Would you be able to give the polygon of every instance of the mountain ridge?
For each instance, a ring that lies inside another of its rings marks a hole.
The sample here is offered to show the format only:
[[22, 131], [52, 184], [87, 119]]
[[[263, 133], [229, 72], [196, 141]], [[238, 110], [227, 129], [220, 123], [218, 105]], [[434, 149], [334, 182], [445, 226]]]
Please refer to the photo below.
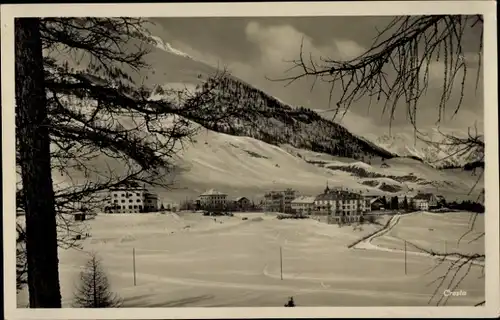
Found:
[[[274, 145], [288, 143], [296, 147], [319, 152], [323, 152], [336, 156], [351, 157], [355, 159], [369, 161], [370, 157], [390, 158], [398, 156], [371, 142], [358, 137], [341, 125], [322, 117], [310, 109], [302, 107], [293, 107], [255, 87], [231, 75], [225, 74], [208, 78], [202, 85], [198, 85], [195, 92], [191, 92], [184, 102], [184, 106], [197, 105], [198, 107], [190, 113], [186, 114], [187, 118], [202, 119], [201, 115], [211, 114], [213, 120], [208, 119], [197, 122], [204, 127], [217, 132], [240, 136], [252, 137]], [[168, 95], [161, 97], [165, 90], [160, 86], [155, 87], [156, 98], [172, 99]]]

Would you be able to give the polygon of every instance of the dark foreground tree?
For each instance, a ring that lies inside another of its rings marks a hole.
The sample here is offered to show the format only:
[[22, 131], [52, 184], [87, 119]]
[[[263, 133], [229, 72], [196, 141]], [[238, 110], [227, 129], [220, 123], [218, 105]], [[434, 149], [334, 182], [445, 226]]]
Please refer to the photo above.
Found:
[[[316, 85], [317, 79], [330, 85], [329, 96], [334, 116], [346, 114], [351, 106], [364, 98], [368, 98], [367, 108], [371, 107], [373, 99], [383, 104], [383, 113], [388, 112], [392, 121], [397, 108], [406, 107], [406, 112], [409, 122], [413, 125], [416, 138], [441, 147], [449, 148], [450, 157], [456, 155], [469, 155], [474, 166], [483, 169], [478, 177], [477, 182], [482, 178], [484, 170], [484, 136], [476, 132], [469, 131], [468, 137], [458, 137], [443, 133], [443, 141], [435, 142], [429, 141], [427, 136], [418, 130], [417, 115], [421, 98], [425, 96], [429, 87], [430, 71], [435, 61], [443, 65], [441, 95], [436, 107], [438, 112], [436, 125], [442, 121], [446, 110], [452, 104], [453, 115], [458, 113], [462, 105], [467, 80], [470, 76], [471, 67], [477, 68], [476, 77], [476, 90], [480, 81], [483, 45], [483, 15], [431, 15], [427, 16], [403, 16], [395, 18], [378, 34], [373, 43], [366, 51], [351, 59], [343, 60], [322, 57], [317, 59], [310, 54], [305, 54], [302, 43], [299, 58], [291, 62], [290, 75], [273, 81], [285, 81], [288, 85], [302, 78], [313, 78]], [[439, 257], [439, 265], [453, 260], [444, 275], [438, 278], [438, 285], [430, 301], [445, 288], [457, 288], [475, 263], [482, 263], [486, 259], [484, 254], [462, 254], [430, 251], [420, 248], [430, 254]], [[474, 52], [465, 52], [463, 43], [476, 40], [478, 49]], [[467, 233], [460, 237], [459, 242], [474, 229], [477, 214], [471, 220], [470, 227]], [[484, 188], [481, 187], [477, 201], [484, 201]], [[447, 303], [448, 297], [442, 296], [435, 303], [442, 304]], [[483, 232], [471, 241], [484, 239]], [[476, 189], [476, 184], [469, 193]], [[459, 90], [455, 91], [458, 84]], [[477, 304], [483, 305], [484, 301]]]
[[102, 266], [101, 260], [93, 253], [85, 266], [83, 271], [81, 271], [79, 280], [74, 293], [73, 307], [78, 308], [116, 308], [121, 306], [121, 299], [116, 294], [111, 291], [110, 284], [106, 274]]
[[199, 111], [200, 104], [207, 105], [207, 99], [195, 99], [185, 92], [174, 94], [173, 90], [166, 90], [160, 96], [143, 84], [150, 69], [144, 58], [154, 46], [147, 30], [148, 21], [134, 18], [56, 18], [28, 19], [16, 19], [16, 79], [17, 171], [22, 178], [17, 187], [18, 207], [26, 211], [26, 228], [25, 232], [27, 269], [22, 264], [22, 258], [18, 259], [18, 280], [23, 281], [23, 271], [28, 270], [30, 307], [60, 307], [57, 248], [79, 248], [78, 239], [84, 239], [88, 233], [84, 223], [72, 221], [72, 214], [82, 211], [82, 202], [88, 211], [103, 210], [106, 190], [127, 183], [138, 183], [154, 187], [170, 187], [174, 180], [176, 155], [198, 130], [188, 119], [198, 121], [216, 121], [225, 114], [219, 113], [215, 116], [206, 109]]
[[26, 282], [27, 284], [27, 266], [25, 244], [25, 231], [23, 227], [18, 223], [16, 225], [17, 234], [16, 241], [16, 288], [19, 292], [23, 287]]
[[26, 229], [25, 240], [26, 244], [27, 276], [30, 306], [34, 308], [59, 308], [61, 304], [58, 269], [56, 217], [51, 170], [49, 129], [50, 123], [48, 116], [44, 78], [42, 47], [40, 35], [39, 20], [31, 18], [24, 18], [15, 20], [15, 52], [16, 112], [16, 130], [17, 142], [23, 189], [23, 200], [26, 222]]

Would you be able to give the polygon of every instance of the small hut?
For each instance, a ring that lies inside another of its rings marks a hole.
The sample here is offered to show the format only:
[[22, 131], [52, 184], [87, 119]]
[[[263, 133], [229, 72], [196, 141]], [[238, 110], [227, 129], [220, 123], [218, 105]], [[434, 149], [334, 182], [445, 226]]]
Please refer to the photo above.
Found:
[[74, 216], [74, 221], [84, 221], [86, 220], [86, 216], [85, 213], [76, 213]]

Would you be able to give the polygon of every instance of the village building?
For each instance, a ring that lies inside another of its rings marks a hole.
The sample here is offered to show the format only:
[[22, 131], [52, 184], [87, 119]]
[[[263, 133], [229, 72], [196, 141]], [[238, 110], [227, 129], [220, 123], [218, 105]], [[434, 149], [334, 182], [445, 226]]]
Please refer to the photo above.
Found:
[[218, 191], [214, 189], [210, 189], [199, 196], [198, 201], [199, 199], [199, 204], [202, 209], [223, 209], [227, 208], [227, 194]]
[[315, 214], [329, 216], [329, 220], [332, 222], [357, 222], [363, 214], [371, 210], [368, 199], [365, 199], [361, 194], [340, 189], [335, 189], [331, 190], [327, 185], [323, 193], [319, 195], [315, 198]]
[[373, 199], [370, 199], [370, 207], [371, 211], [384, 211], [385, 209], [385, 205], [381, 198], [377, 198]]
[[296, 214], [305, 215], [310, 215], [313, 213], [315, 205], [315, 201], [316, 197], [308, 196], [301, 196], [291, 201], [291, 204], [292, 212]]
[[233, 205], [233, 209], [237, 211], [247, 211], [250, 209], [251, 205], [251, 203], [249, 199], [245, 197], [239, 197], [235, 199]]
[[108, 213], [131, 213], [154, 212], [158, 211], [158, 196], [154, 193], [149, 191], [144, 187], [134, 184], [120, 186], [110, 189], [110, 192], [104, 211]]
[[166, 202], [161, 203], [160, 208], [162, 210], [175, 212], [179, 210], [180, 205], [177, 203], [168, 201]]
[[405, 194], [400, 194], [396, 197], [398, 197], [398, 202], [400, 205], [404, 203], [404, 199], [406, 198], [409, 205], [411, 206], [411, 205], [413, 198], [417, 195], [414, 193], [403, 193]]
[[446, 198], [445, 200], [444, 196], [440, 195], [436, 195], [437, 205], [439, 207], [445, 207], [446, 205]]
[[291, 204], [292, 202], [298, 195], [296, 191], [292, 189], [288, 188], [283, 191], [284, 199], [284, 212], [286, 213], [290, 213], [292, 212], [292, 208]]
[[270, 191], [264, 195], [264, 203], [263, 201], [264, 210], [268, 212], [280, 212], [284, 211], [284, 198], [282, 192], [278, 191]]
[[282, 191], [270, 191], [264, 195], [264, 205], [265, 211], [269, 212], [273, 212], [292, 213], [292, 202], [297, 196], [297, 192], [294, 190], [289, 188]]
[[431, 193], [419, 193], [413, 198], [412, 203], [412, 207], [416, 210], [421, 210], [423, 211], [428, 210], [432, 208], [436, 208], [438, 205], [438, 200], [436, 196]]

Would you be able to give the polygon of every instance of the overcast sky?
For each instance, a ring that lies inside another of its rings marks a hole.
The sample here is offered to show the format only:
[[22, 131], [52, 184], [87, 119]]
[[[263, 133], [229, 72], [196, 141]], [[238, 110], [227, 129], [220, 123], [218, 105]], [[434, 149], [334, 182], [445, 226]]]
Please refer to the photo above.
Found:
[[[159, 37], [173, 48], [189, 55], [195, 59], [211, 65], [228, 67], [233, 75], [292, 105], [300, 105], [314, 109], [328, 109], [329, 87], [319, 83], [311, 93], [310, 86], [311, 81], [298, 82], [288, 87], [281, 82], [271, 82], [265, 77], [276, 78], [286, 76], [285, 72], [291, 65], [285, 61], [298, 57], [301, 40], [304, 39], [304, 51], [334, 58], [347, 58], [355, 56], [369, 47], [378, 30], [382, 28], [393, 18], [389, 17], [322, 17], [262, 18], [163, 18], [153, 19], [156, 25], [151, 29], [152, 33]], [[470, 64], [462, 108], [457, 116], [451, 120], [451, 115], [454, 105], [449, 107], [448, 116], [440, 126], [457, 130], [465, 130], [476, 122], [482, 129], [483, 115], [482, 80], [476, 93], [475, 86], [475, 79], [477, 64]], [[349, 129], [359, 134], [376, 131], [379, 135], [388, 132], [388, 115], [383, 116], [380, 108], [375, 106], [368, 110], [367, 100], [354, 104], [349, 115], [343, 121]], [[437, 105], [440, 99], [440, 91], [443, 85], [443, 72], [439, 63], [435, 63], [431, 73], [431, 87], [419, 106], [418, 123], [422, 129], [434, 127], [437, 116]], [[185, 61], [177, 60], [168, 62], [164, 56], [151, 56], [152, 65], [164, 70], [169, 76], [168, 82], [182, 82], [181, 77], [175, 77], [188, 67]], [[477, 52], [479, 35], [477, 30], [473, 30], [465, 39], [463, 46], [466, 52]], [[404, 105], [402, 105], [393, 123], [393, 129], [404, 131], [409, 128]], [[459, 81], [454, 93], [459, 94]]]

